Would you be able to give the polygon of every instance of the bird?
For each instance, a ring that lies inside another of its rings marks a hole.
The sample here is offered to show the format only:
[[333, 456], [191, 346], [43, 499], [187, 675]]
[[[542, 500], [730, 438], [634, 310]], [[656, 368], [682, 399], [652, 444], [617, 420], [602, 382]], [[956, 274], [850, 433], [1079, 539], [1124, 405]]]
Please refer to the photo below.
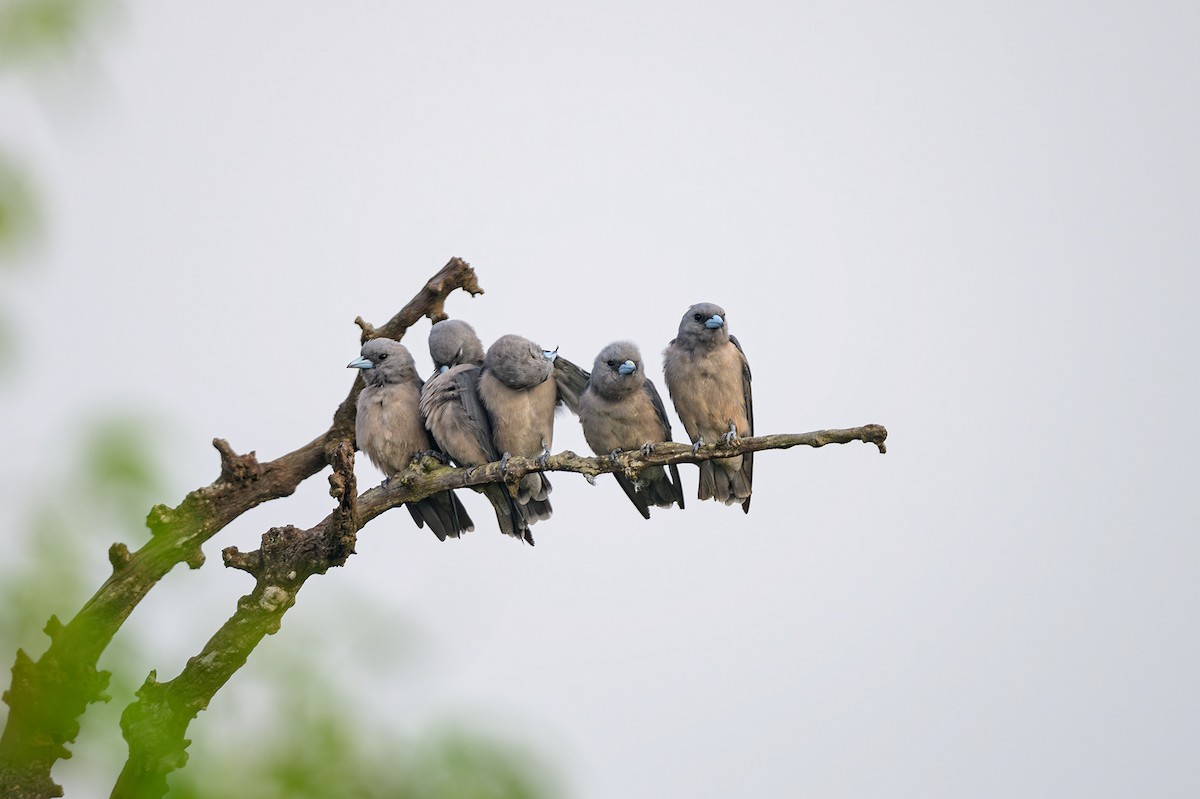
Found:
[[[580, 401], [579, 417], [587, 443], [597, 455], [608, 455], [614, 459], [618, 451], [641, 448], [648, 455], [655, 444], [671, 440], [671, 430], [664, 406], [653, 382], [646, 377], [639, 349], [633, 342], [618, 341], [609, 344], [597, 355], [585, 390]], [[619, 472], [614, 477], [643, 518], [650, 519], [649, 504], [668, 509], [673, 503], [684, 509], [683, 491], [677, 467], [670, 463], [670, 477], [661, 465], [643, 468], [635, 482]]]
[[[740, 342], [728, 333], [728, 317], [720, 306], [710, 303], [691, 305], [681, 320], [677, 335], [664, 350], [664, 372], [668, 389], [678, 415], [696, 451], [705, 443], [715, 443], [719, 438], [729, 443], [753, 434], [753, 415], [750, 368]], [[750, 508], [753, 462], [752, 452], [738, 456], [704, 461], [699, 464], [700, 476], [698, 494], [699, 500], [714, 499], [727, 505], [740, 503], [747, 514]]]
[[[346, 366], [360, 370], [365, 384], [357, 397], [356, 444], [385, 475], [385, 482], [408, 466], [416, 454], [433, 450], [433, 445], [423, 423], [419, 408], [419, 400], [423, 382], [417, 374], [412, 356], [404, 345], [389, 338], [376, 338], [364, 343], [359, 357]], [[405, 505], [419, 527], [428, 526], [440, 540], [460, 537], [461, 533], [475, 529], [473, 523], [462, 504], [450, 490]]]
[[[435, 372], [423, 387], [420, 399], [420, 409], [425, 426], [439, 449], [460, 467], [481, 466], [501, 459], [493, 442], [492, 423], [477, 393], [485, 349], [471, 324], [461, 320], [447, 319], [435, 323], [431, 328], [428, 341]], [[500, 531], [533, 545], [534, 541], [522, 508], [512, 497], [502, 484], [493, 483], [475, 487], [492, 503]]]
[[[544, 350], [529, 339], [509, 333], [497, 339], [486, 351], [478, 383], [478, 395], [492, 422], [492, 441], [504, 464], [510, 456], [538, 457], [544, 464], [549, 455], [552, 440], [555, 409], [560, 400], [556, 381], [551, 379], [557, 352]], [[530, 524], [549, 518], [553, 512], [548, 497], [553, 487], [544, 473], [533, 472], [524, 476], [517, 485], [516, 498]]]

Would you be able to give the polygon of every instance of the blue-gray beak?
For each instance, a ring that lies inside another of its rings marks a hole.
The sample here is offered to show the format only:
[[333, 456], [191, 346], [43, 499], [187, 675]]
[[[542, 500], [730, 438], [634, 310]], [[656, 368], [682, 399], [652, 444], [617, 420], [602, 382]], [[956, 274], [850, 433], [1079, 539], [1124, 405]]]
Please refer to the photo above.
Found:
[[721, 327], [725, 324], [723, 318], [718, 314], [714, 314], [710, 319], [706, 320], [705, 327], [709, 329], [716, 329]]
[[448, 371], [450, 367], [448, 366], [450, 365], [441, 365], [438, 369], [439, 374], [440, 373], [444, 373]]
[[369, 369], [374, 367], [374, 363], [370, 360], [364, 357], [359, 357], [347, 365], [347, 368]]
[[553, 351], [545, 350], [543, 352], [544, 357], [548, 360], [553, 361], [557, 358], [558, 352], [557, 346]]
[[636, 371], [636, 364], [631, 360], [626, 360], [617, 369], [618, 373], [622, 375], [629, 375]]

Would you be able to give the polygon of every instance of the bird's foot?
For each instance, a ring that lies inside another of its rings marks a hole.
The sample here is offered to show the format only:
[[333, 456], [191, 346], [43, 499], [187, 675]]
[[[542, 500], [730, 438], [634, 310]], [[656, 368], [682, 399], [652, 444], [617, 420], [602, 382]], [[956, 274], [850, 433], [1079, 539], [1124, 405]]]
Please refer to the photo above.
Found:
[[609, 454], [609, 459], [614, 465], [618, 463], [618, 457], [621, 450], [619, 449], [613, 449]]
[[429, 457], [434, 459], [445, 465], [450, 465], [450, 459], [446, 454], [440, 451], [430, 449], [432, 450], [423, 450], [418, 453], [418, 457]]
[[539, 465], [542, 469], [546, 469], [548, 466], [548, 461], [550, 456], [550, 452], [548, 448], [543, 450], [537, 461]]
[[705, 444], [703, 437], [701, 436], [693, 443], [692, 448], [692, 455], [696, 454], [699, 450]]
[[653, 452], [655, 447], [653, 442], [647, 442], [642, 446], [641, 451], [644, 457], [649, 457]]
[[735, 424], [731, 423], [729, 427], [729, 431], [724, 435], [723, 439], [726, 446], [731, 446], [739, 440]]
[[504, 452], [501, 457], [499, 463], [502, 476], [507, 479], [508, 473], [507, 469], [510, 456], [510, 452]]

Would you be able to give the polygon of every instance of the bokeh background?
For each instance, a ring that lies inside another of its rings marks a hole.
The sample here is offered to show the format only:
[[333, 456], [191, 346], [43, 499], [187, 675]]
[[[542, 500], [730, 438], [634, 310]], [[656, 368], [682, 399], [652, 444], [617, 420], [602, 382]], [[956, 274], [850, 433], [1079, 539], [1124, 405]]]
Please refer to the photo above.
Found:
[[[0, 92], [3, 216], [0, 506], [5, 664], [18, 644], [40, 654], [47, 614], [71, 615], [107, 574], [107, 544], [144, 542], [143, 513], [217, 477], [214, 435], [270, 460], [321, 433], [355, 377], [343, 368], [358, 350], [357, 315], [381, 324], [454, 254], [472, 262], [487, 293], [447, 303], [487, 339], [518, 331], [584, 365], [611, 339], [638, 341], [653, 376], [688, 304], [720, 302], [753, 365], [757, 432], [796, 432], [877, 422], [890, 428], [889, 454], [861, 445], [760, 454], [752, 513], [698, 501], [643, 522], [610, 479], [555, 478], [555, 518], [538, 526], [533, 550], [495, 533], [486, 502], [467, 494], [478, 531], [443, 545], [399, 511], [370, 523], [347, 567], [309, 581], [284, 623], [191, 727], [192, 763], [173, 780], [173, 795], [284, 795], [553, 796], [1197, 796], [1200, 719], [1196, 449], [1197, 270], [1200, 253], [1200, 9], [1185, 3], [347, 3], [55, 3], [25, 39], [6, 38]], [[106, 797], [124, 756], [114, 721], [148, 671], [172, 678], [251, 589], [247, 575], [220, 567], [221, 547], [251, 548], [270, 525], [316, 523], [333, 505], [319, 476], [290, 498], [253, 510], [209, 542], [202, 570], [173, 570], [131, 617], [103, 664], [117, 671], [110, 705], [89, 710], [74, 758], [54, 771], [70, 797]], [[573, 417], [561, 415], [554, 449], [588, 450]], [[407, 337], [422, 371], [430, 370], [422, 322]], [[381, 479], [363, 459], [360, 487]]]

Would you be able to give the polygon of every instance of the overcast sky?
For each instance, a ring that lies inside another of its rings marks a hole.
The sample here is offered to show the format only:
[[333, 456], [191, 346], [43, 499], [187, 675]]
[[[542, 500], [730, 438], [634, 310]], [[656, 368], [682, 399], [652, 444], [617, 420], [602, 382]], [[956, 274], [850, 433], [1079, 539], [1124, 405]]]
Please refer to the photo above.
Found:
[[[574, 799], [632, 796], [1195, 796], [1200, 790], [1200, 660], [1196, 466], [1197, 257], [1200, 253], [1200, 10], [1186, 3], [339, 3], [126, 3], [71, 66], [0, 87], [5, 144], [29, 166], [46, 199], [47, 235], [27, 269], [5, 280], [21, 361], [0, 398], [7, 447], [38, 452], [48, 473], [72, 428], [98, 408], [137, 407], [162, 423], [173, 503], [217, 474], [213, 436], [272, 459], [321, 433], [355, 376], [343, 368], [359, 349], [355, 315], [382, 324], [452, 255], [472, 262], [487, 293], [446, 304], [488, 340], [517, 331], [586, 366], [609, 340], [634, 339], [661, 388], [661, 353], [690, 303], [721, 303], [753, 366], [757, 433], [883, 424], [891, 431], [887, 456], [861, 444], [759, 455], [752, 512], [695, 501], [696, 469], [683, 469], [689, 507], [641, 519], [612, 480], [555, 476], [554, 518], [537, 526], [533, 550], [498, 534], [483, 499], [465, 496], [479, 529], [443, 545], [399, 511], [370, 523], [347, 567], [310, 581], [268, 647], [288, 648], [321, 636], [316, 657], [332, 672], [394, 637], [419, 636], [418, 664], [377, 657], [362, 683], [380, 715], [403, 732], [458, 717], [526, 743], [556, 765]], [[130, 621], [158, 643], [148, 668], [173, 677], [251, 588], [246, 575], [221, 569], [221, 547], [251, 549], [269, 525], [311, 526], [332, 507], [321, 477], [290, 498], [254, 510], [207, 543], [205, 569], [172, 571]], [[554, 449], [588, 450], [573, 416], [559, 416]], [[236, 709], [220, 695], [192, 727], [196, 738]], [[422, 322], [406, 338], [423, 374], [430, 368]], [[8, 503], [32, 476], [2, 466]], [[192, 618], [187, 629], [155, 635], [168, 619]], [[381, 479], [363, 458], [360, 487]]]

